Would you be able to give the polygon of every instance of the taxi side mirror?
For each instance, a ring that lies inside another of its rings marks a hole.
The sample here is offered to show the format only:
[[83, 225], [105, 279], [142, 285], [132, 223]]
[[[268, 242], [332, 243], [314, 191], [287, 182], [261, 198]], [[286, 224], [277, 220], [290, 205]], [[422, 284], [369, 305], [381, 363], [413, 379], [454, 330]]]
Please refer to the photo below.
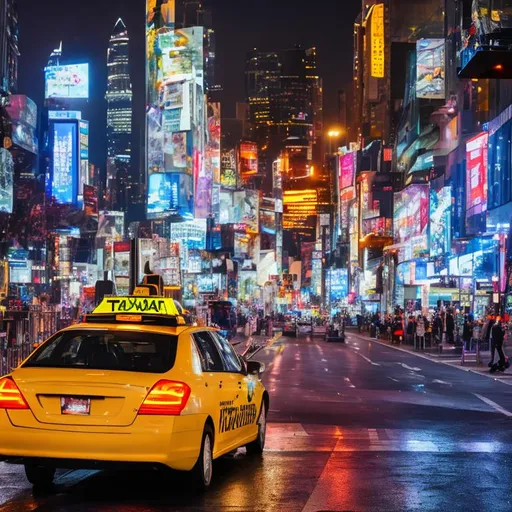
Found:
[[247, 363], [247, 371], [249, 375], [258, 375], [262, 374], [265, 370], [265, 365], [266, 364], [255, 361], [249, 360]]

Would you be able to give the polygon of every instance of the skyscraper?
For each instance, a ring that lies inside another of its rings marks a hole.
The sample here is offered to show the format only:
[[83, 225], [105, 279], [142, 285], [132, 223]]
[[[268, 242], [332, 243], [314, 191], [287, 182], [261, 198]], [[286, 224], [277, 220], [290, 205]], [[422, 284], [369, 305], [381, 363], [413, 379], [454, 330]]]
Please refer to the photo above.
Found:
[[109, 157], [121, 162], [129, 164], [131, 160], [132, 115], [132, 86], [130, 78], [129, 59], [129, 40], [127, 28], [120, 17], [116, 23], [110, 39], [107, 53], [108, 81], [106, 97], [108, 106], [107, 111], [107, 153]]

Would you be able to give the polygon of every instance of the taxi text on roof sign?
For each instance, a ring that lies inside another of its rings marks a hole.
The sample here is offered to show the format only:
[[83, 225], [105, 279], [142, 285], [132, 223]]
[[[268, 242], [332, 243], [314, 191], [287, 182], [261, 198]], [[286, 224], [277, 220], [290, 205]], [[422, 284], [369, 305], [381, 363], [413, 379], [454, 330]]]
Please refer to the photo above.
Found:
[[158, 315], [180, 316], [180, 314], [175, 304], [173, 299], [160, 297], [105, 297], [95, 310], [94, 314], [130, 313], [140, 313]]

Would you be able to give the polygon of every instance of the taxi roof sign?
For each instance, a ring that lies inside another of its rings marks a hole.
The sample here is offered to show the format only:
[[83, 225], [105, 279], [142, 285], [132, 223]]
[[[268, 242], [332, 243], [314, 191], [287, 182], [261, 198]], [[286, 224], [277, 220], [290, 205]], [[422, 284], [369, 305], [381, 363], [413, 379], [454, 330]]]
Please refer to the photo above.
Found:
[[105, 297], [99, 305], [93, 310], [93, 315], [100, 314], [117, 314], [121, 313], [168, 316], [180, 316], [180, 312], [172, 298], [156, 297], [126, 296], [128, 297]]

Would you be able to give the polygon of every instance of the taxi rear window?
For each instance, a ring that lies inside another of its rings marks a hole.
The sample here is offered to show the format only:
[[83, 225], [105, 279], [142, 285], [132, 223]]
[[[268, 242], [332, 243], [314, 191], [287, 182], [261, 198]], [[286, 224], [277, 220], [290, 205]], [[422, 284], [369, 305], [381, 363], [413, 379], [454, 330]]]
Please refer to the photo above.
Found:
[[36, 350], [23, 366], [28, 367], [33, 367], [90, 369], [155, 373], [164, 373], [168, 371], [174, 366], [176, 355], [178, 337], [173, 335], [165, 335], [147, 332], [139, 332], [74, 330], [58, 333], [46, 343]]

